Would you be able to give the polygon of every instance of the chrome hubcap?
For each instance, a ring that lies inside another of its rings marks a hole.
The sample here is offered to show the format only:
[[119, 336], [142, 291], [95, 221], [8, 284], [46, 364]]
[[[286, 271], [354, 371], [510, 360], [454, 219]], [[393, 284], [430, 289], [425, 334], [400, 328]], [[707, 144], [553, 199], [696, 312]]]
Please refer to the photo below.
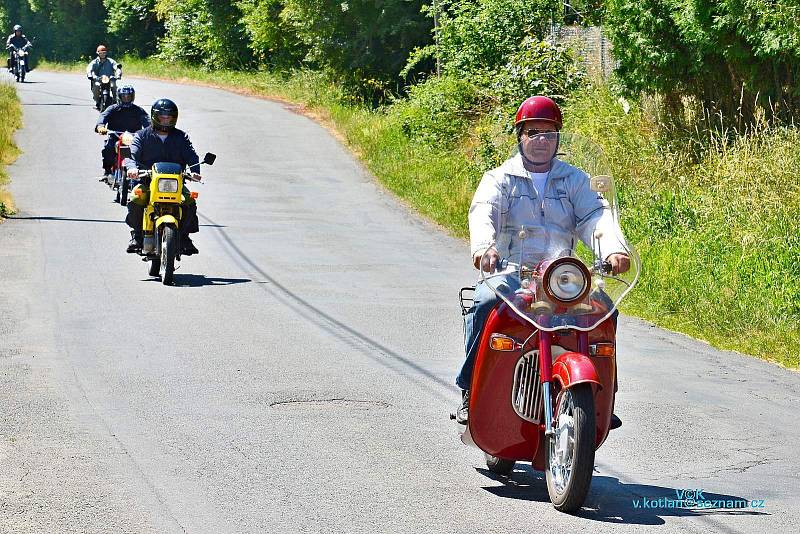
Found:
[[575, 451], [575, 427], [574, 406], [572, 392], [568, 389], [562, 391], [557, 400], [556, 412], [554, 418], [554, 434], [549, 441], [549, 467], [552, 483], [558, 493], [563, 493], [570, 479]]

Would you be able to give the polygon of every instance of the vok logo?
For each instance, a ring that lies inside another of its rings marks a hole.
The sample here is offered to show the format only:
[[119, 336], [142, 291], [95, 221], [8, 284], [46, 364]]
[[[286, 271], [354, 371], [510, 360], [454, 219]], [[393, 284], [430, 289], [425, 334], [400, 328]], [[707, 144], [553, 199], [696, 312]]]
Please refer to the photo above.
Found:
[[686, 501], [705, 501], [706, 499], [703, 493], [703, 489], [675, 489], [677, 500]]

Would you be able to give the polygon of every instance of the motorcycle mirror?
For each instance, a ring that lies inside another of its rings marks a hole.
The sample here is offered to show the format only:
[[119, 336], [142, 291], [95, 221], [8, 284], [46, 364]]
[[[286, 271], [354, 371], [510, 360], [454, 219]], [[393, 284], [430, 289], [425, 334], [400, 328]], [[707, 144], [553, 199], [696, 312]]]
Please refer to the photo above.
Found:
[[123, 63], [119, 63], [118, 61], [117, 66], [121, 69], [123, 65], [121, 64]]
[[212, 165], [216, 159], [217, 156], [214, 154], [210, 152], [206, 153], [202, 162], [203, 164]]

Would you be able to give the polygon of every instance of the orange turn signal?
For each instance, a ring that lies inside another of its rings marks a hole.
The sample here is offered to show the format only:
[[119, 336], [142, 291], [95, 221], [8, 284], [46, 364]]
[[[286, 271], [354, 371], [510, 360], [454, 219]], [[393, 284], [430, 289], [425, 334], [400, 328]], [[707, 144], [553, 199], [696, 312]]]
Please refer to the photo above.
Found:
[[500, 351], [514, 351], [517, 346], [517, 341], [510, 337], [500, 334], [492, 334], [490, 342], [490, 346], [493, 350]]
[[135, 197], [139, 197], [143, 196], [143, 192], [142, 190], [137, 188], [138, 189], [134, 189], [133, 193]]
[[197, 192], [192, 192], [191, 191], [190, 196], [193, 199], [197, 199], [199, 197], [199, 193]]
[[613, 356], [615, 351], [615, 347], [613, 343], [598, 343], [592, 346], [594, 356], [601, 356], [608, 357]]

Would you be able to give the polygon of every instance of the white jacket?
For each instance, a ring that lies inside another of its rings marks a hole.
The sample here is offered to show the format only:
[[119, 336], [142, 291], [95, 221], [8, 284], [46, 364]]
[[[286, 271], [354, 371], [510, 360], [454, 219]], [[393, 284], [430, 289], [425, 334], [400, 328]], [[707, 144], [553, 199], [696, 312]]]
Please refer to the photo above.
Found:
[[581, 170], [555, 158], [545, 186], [544, 199], [540, 199], [532, 180], [525, 171], [521, 155], [517, 154], [497, 168], [485, 173], [475, 193], [469, 212], [469, 225], [472, 255], [481, 254], [494, 244], [502, 258], [518, 258], [521, 253], [519, 239], [513, 229], [525, 226], [530, 237], [525, 241], [525, 256], [532, 253], [547, 256], [565, 249], [574, 250], [576, 236], [591, 249], [593, 233], [600, 229], [599, 245], [602, 258], [606, 259], [613, 253], [627, 253], [621, 230], [615, 220], [609, 204], [599, 193], [591, 190], [589, 176]]

